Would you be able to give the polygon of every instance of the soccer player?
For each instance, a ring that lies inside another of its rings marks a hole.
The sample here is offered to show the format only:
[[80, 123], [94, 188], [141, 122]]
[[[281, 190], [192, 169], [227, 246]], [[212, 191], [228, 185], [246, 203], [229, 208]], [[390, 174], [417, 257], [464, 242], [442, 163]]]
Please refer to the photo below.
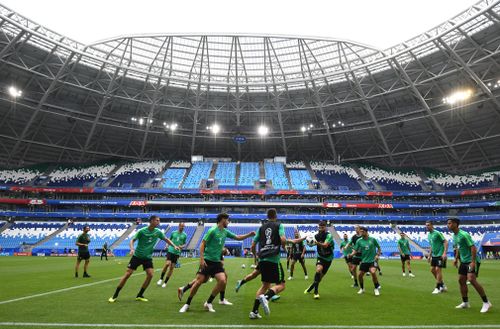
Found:
[[[306, 268], [304, 259], [306, 250], [304, 241], [302, 241], [297, 243], [293, 243], [291, 246], [291, 254], [292, 260], [290, 270], [290, 275], [288, 279], [288, 280], [292, 280], [294, 271], [295, 263], [298, 261], [301, 265], [303, 269], [306, 281], [308, 278], [307, 270]], [[295, 239], [300, 239], [300, 236], [298, 231], [296, 229], [295, 234]]]
[[290, 272], [290, 262], [292, 258], [292, 245], [288, 243], [287, 243], [285, 247], [286, 252], [287, 266], [287, 272]]
[[[171, 240], [165, 237], [164, 233], [156, 227], [160, 224], [160, 217], [153, 215], [149, 219], [149, 225], [137, 231], [136, 234], [129, 244], [130, 250], [132, 257], [127, 266], [127, 269], [124, 275], [121, 279], [112, 297], [108, 298], [108, 302], [114, 303], [118, 297], [119, 293], [135, 270], [141, 265], [146, 273], [146, 277], [139, 292], [136, 297], [136, 301], [146, 302], [149, 300], [144, 297], [144, 293], [151, 281], [154, 273], [152, 257], [154, 247], [159, 239], [166, 241], [169, 245], [174, 246], [175, 249], [180, 250], [179, 246], [175, 246]], [[134, 244], [137, 240], [137, 246], [134, 250]]]
[[[258, 309], [261, 304], [266, 315], [270, 315], [270, 310], [268, 302], [277, 294], [285, 289], [285, 282], [283, 269], [280, 262], [280, 253], [281, 247], [285, 248], [286, 243], [296, 243], [304, 241], [306, 237], [298, 239], [288, 240], [285, 237], [284, 226], [277, 221], [277, 213], [276, 209], [272, 208], [267, 210], [267, 217], [268, 221], [262, 224], [253, 240], [251, 248], [252, 252], [256, 255], [256, 246], [259, 245], [259, 269], [261, 273], [261, 279], [262, 283], [261, 287], [257, 290], [253, 308], [249, 315], [250, 319], [261, 319]], [[273, 287], [270, 286], [274, 283]]]
[[438, 294], [443, 292], [447, 290], [444, 284], [442, 272], [442, 268], [446, 268], [447, 253], [448, 247], [448, 242], [442, 233], [434, 229], [432, 221], [426, 221], [425, 225], [428, 231], [428, 239], [430, 244], [431, 250], [428, 260], [431, 266], [431, 272], [436, 280], [436, 287], [431, 294]]
[[101, 262], [104, 256], [107, 262], [108, 260], [107, 254], [108, 252], [108, 247], [107, 242], [105, 242], [102, 248], [101, 254], [100, 256]]
[[405, 269], [405, 263], [406, 263], [408, 270], [408, 276], [411, 277], [415, 277], [413, 273], [412, 275], [410, 260], [411, 253], [409, 241], [406, 237], [405, 233], [401, 232], [400, 235], [401, 237], [398, 241], [398, 247], [402, 264], [402, 268], [403, 276], [406, 276]]
[[331, 233], [326, 230], [326, 221], [319, 221], [318, 228], [319, 232], [315, 236], [315, 243], [317, 247], [317, 253], [318, 253], [316, 265], [316, 271], [313, 283], [303, 293], [310, 293], [314, 288], [314, 299], [320, 299], [319, 290], [319, 284], [323, 277], [328, 271], [330, 267], [334, 257], [334, 242]]
[[90, 255], [88, 247], [90, 243], [90, 238], [88, 234], [90, 227], [86, 224], [83, 229], [83, 233], [77, 237], [76, 245], [78, 246], [78, 254], [75, 267], [75, 278], [78, 278], [78, 273], [80, 264], [83, 259], [84, 261], [84, 271], [83, 278], [90, 277], [87, 271], [90, 260]]
[[200, 286], [207, 281], [210, 276], [214, 276], [217, 282], [204, 306], [205, 310], [211, 312], [215, 312], [212, 302], [220, 291], [225, 291], [227, 280], [224, 269], [221, 262], [221, 258], [226, 238], [227, 237], [240, 241], [255, 235], [255, 231], [242, 235], [236, 235], [227, 229], [229, 222], [229, 214], [222, 213], [217, 215], [217, 225], [209, 229], [203, 238], [200, 247], [200, 267], [196, 277], [194, 284], [189, 283], [183, 287], [178, 288], [178, 296], [180, 300], [186, 290], [191, 289], [190, 294], [186, 302], [179, 311], [181, 313], [188, 311], [192, 300]]
[[[185, 227], [185, 223], [179, 223], [178, 230], [171, 232], [170, 239], [175, 246], [169, 246], [168, 248], [166, 257], [166, 261], [162, 269], [161, 275], [159, 281], [158, 279], [157, 285], [165, 288], [167, 283], [171, 276], [177, 263], [181, 253], [181, 251], [185, 246], [187, 238], [187, 234], [183, 232]], [[165, 276], [168, 268], [168, 273], [166, 277]], [[178, 245], [179, 249], [174, 248]]]
[[348, 235], [344, 233], [343, 238], [343, 240], [340, 245], [340, 249], [342, 252], [344, 256], [345, 261], [347, 265], [347, 267], [352, 279], [354, 278], [354, 275], [352, 271], [352, 258], [350, 255], [352, 252], [352, 247], [349, 243]]
[[460, 265], [458, 268], [460, 290], [462, 298], [462, 303], [455, 307], [458, 309], [464, 309], [469, 308], [467, 280], [468, 280], [478, 293], [483, 301], [483, 305], [480, 311], [482, 313], [486, 313], [492, 305], [489, 301], [483, 288], [476, 279], [479, 273], [480, 261], [479, 257], [477, 257], [477, 249], [470, 235], [466, 232], [460, 229], [459, 230], [460, 220], [457, 218], [450, 218], [447, 222], [447, 226], [450, 231], [454, 233], [453, 240], [455, 247], [455, 256], [454, 265], [456, 268], [458, 264], [458, 260], [460, 260]]
[[[354, 284], [351, 286], [355, 288], [359, 287], [358, 286], [357, 273], [357, 267], [361, 262], [361, 254], [360, 252], [356, 252], [353, 257], [351, 255], [352, 260], [351, 261], [351, 272], [354, 277]], [[355, 233], [352, 237], [347, 247], [353, 247], [357, 241], [357, 240], [361, 238], [360, 226], [359, 225], [355, 225]]]
[[353, 251], [351, 254], [353, 257], [357, 252], [361, 252], [361, 262], [359, 268], [359, 274], [358, 276], [360, 288], [357, 294], [363, 294], [365, 290], [364, 289], [364, 277], [365, 273], [369, 272], [371, 274], [375, 289], [374, 290], [375, 296], [380, 296], [380, 285], [376, 273], [376, 268], [374, 262], [378, 261], [381, 254], [381, 249], [379, 244], [377, 240], [372, 237], [368, 236], [368, 229], [365, 227], [360, 227], [360, 231], [362, 238], [357, 240], [355, 245], [353, 247]]

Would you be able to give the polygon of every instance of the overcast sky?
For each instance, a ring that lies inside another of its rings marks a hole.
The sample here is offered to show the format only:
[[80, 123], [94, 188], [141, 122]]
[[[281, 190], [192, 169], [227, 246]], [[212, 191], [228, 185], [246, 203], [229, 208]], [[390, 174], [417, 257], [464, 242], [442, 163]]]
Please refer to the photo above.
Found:
[[225, 33], [276, 34], [325, 37], [350, 40], [384, 49], [402, 42], [438, 25], [474, 4], [478, 0], [420, 0], [416, 1], [398, 0], [256, 0], [249, 1], [239, 0], [143, 0], [139, 1], [123, 0], [87, 0], [83, 1], [65, 0], [0, 0], [2, 4], [14, 10], [36, 22], [57, 32], [83, 43], [90, 43], [115, 36], [148, 33]]

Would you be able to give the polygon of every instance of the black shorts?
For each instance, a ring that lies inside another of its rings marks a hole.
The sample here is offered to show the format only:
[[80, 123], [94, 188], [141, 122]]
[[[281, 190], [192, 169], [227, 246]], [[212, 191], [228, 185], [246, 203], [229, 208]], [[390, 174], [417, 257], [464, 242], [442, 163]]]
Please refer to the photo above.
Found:
[[361, 258], [354, 256], [352, 259], [351, 263], [354, 265], [359, 265], [361, 262]]
[[322, 273], [324, 276], [327, 273], [330, 267], [332, 262], [331, 261], [327, 261], [321, 258], [317, 258], [316, 266], [317, 265], [322, 265], [323, 268]]
[[446, 260], [443, 260], [442, 257], [432, 257], [431, 262], [431, 266], [433, 267], [446, 268]]
[[353, 262], [353, 258], [349, 256], [344, 256], [345, 261], [347, 264], [351, 264]]
[[401, 261], [402, 262], [404, 263], [406, 261], [410, 261], [410, 255], [400, 255]]
[[144, 270], [146, 270], [150, 268], [153, 268], [153, 263], [152, 259], [142, 259], [135, 256], [132, 256], [131, 260], [130, 261], [127, 266], [127, 268], [135, 270], [141, 265], [142, 265]]
[[467, 276], [468, 273], [475, 273], [476, 277], [480, 276], [479, 275], [479, 273], [480, 263], [476, 263], [475, 270], [473, 271], [471, 271], [470, 266], [469, 268], [470, 263], [461, 263], [458, 269], [458, 274], [460, 275]]
[[178, 259], [180, 255], [172, 254], [174, 253], [167, 252], [166, 259], [167, 260], [171, 261], [172, 262], [170, 263], [177, 264]]
[[214, 276], [219, 273], [224, 273], [225, 271], [223, 267], [221, 262], [215, 262], [207, 260], [205, 260], [207, 266], [203, 268], [199, 267], [198, 274], [201, 274], [205, 276]]
[[285, 282], [285, 278], [283, 269], [281, 263], [277, 263], [265, 261], [260, 261], [258, 265], [258, 269], [260, 270], [261, 274], [261, 282], [280, 284]]
[[301, 261], [303, 260], [301, 252], [300, 254], [293, 254], [292, 259], [296, 261]]
[[370, 272], [370, 268], [374, 268], [376, 267], [374, 263], [374, 262], [370, 263], [361, 263], [359, 267], [359, 270], [366, 273], [366, 272]]
[[78, 259], [79, 261], [84, 260], [88, 260], [90, 259], [90, 255], [89, 251], [84, 251], [82, 252], [78, 252]]

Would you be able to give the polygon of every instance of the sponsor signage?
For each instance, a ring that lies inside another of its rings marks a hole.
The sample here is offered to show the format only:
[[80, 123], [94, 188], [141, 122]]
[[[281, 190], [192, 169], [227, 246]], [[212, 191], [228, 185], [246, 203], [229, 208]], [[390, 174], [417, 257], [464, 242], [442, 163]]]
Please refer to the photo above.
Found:
[[241, 135], [238, 135], [233, 137], [233, 141], [237, 144], [242, 144], [246, 143], [247, 139], [246, 137]]

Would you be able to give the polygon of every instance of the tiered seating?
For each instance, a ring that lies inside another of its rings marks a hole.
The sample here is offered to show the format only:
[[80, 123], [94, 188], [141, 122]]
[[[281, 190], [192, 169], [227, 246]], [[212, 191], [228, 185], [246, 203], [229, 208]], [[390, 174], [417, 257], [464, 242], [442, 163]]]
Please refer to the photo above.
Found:
[[41, 172], [35, 169], [14, 169], [10, 170], [0, 170], [0, 184], [13, 185], [22, 185], [27, 183], [31, 181], [41, 174]]
[[242, 162], [240, 166], [240, 175], [238, 181], [238, 186], [243, 187], [254, 187], [255, 181], [258, 181], [260, 177], [259, 168], [259, 164], [256, 162]]
[[[130, 239], [131, 241], [139, 229], [143, 229], [142, 228], [147, 226], [147, 224], [140, 224], [129, 234], [127, 238], [126, 238], [117, 246], [115, 246], [113, 251], [116, 256], [124, 256], [128, 253], [130, 249], [129, 247]], [[164, 231], [168, 228], [168, 224], [161, 224], [158, 228], [163, 231]]]
[[0, 234], [0, 245], [4, 251], [18, 251], [23, 244], [31, 245], [43, 239], [64, 225], [65, 224], [60, 222], [56, 223], [30, 222], [17, 222]]
[[275, 162], [276, 163], [269, 162], [265, 162], [265, 171], [266, 179], [272, 181], [272, 185], [274, 189], [289, 189], [289, 185], [288, 180], [286, 176], [285, 169], [283, 163]]
[[47, 186], [82, 186], [95, 180], [99, 178], [108, 176], [111, 171], [115, 169], [116, 166], [113, 164], [105, 164], [103, 165], [97, 165], [86, 167], [60, 167], [50, 173], [50, 179]]
[[165, 167], [166, 163], [165, 161], [146, 161], [140, 162], [126, 164], [119, 168], [113, 175], [114, 179], [110, 185], [112, 187], [123, 187], [127, 188], [134, 187], [139, 187], [145, 183], [150, 179], [156, 176]]
[[289, 170], [290, 178], [292, 189], [300, 190], [304, 190], [309, 189], [309, 184], [308, 184], [311, 180], [311, 176], [307, 170]]
[[306, 169], [306, 167], [303, 161], [293, 161], [295, 162], [288, 163], [286, 164], [286, 168], [289, 169]]
[[162, 176], [164, 182], [162, 186], [164, 188], [179, 188], [187, 170], [186, 169], [178, 168], [169, 168]]
[[186, 161], [173, 161], [171, 165], [170, 164], [170, 168], [183, 168], [187, 169], [191, 167], [191, 163]]
[[66, 249], [77, 249], [76, 242], [77, 237], [82, 234], [85, 224], [90, 226], [89, 234], [91, 241], [89, 246], [89, 250], [92, 256], [96, 249], [101, 249], [104, 243], [107, 242], [109, 246], [123, 234], [129, 225], [122, 223], [98, 223], [80, 224], [81, 223], [71, 225], [65, 230], [36, 248], [33, 252], [46, 252], [55, 251], [62, 253], [66, 247]]
[[219, 162], [217, 166], [217, 167], [215, 175], [215, 179], [218, 180], [219, 187], [234, 187], [236, 184], [236, 163], [234, 162]]
[[208, 179], [214, 162], [195, 162], [192, 166], [191, 170], [188, 175], [183, 184], [183, 188], [199, 188], [202, 180]]
[[387, 170], [379, 168], [372, 166], [360, 165], [359, 168], [363, 175], [369, 179], [378, 183], [382, 186], [386, 188], [386, 190], [421, 190], [420, 182], [421, 180], [415, 171], [411, 170], [405, 171], [391, 170]]
[[493, 171], [485, 172], [481, 174], [477, 175], [470, 174], [462, 175], [456, 175], [433, 171], [426, 171], [427, 177], [432, 180], [438, 185], [446, 189], [467, 189], [482, 188], [490, 186], [494, 180], [495, 175], [500, 175], [500, 171]]
[[337, 165], [328, 163], [320, 162], [311, 162], [311, 167], [314, 171], [318, 179], [323, 181], [327, 184], [328, 188], [334, 190], [339, 189], [360, 190], [361, 188], [357, 181], [359, 177], [355, 170], [347, 166], [341, 165]]

